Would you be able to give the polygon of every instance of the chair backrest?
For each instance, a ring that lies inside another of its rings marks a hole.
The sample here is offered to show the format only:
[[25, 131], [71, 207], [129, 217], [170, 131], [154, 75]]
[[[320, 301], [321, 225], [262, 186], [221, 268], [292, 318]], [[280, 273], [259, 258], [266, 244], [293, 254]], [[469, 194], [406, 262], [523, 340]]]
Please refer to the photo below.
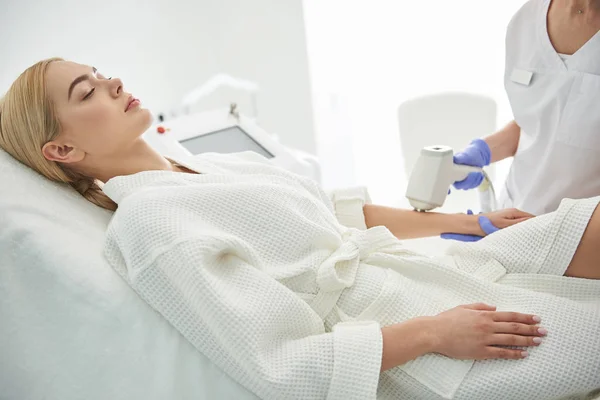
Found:
[[[406, 179], [410, 177], [412, 169], [423, 147], [433, 145], [446, 145], [452, 147], [455, 151], [459, 151], [469, 144], [471, 140], [493, 133], [497, 128], [497, 106], [495, 100], [486, 96], [467, 93], [456, 92], [435, 94], [408, 100], [400, 105], [398, 112], [399, 129]], [[452, 211], [464, 211], [463, 207], [476, 207], [478, 197], [476, 191], [466, 193], [450, 195], [446, 203], [452, 204]], [[486, 168], [490, 178], [494, 180], [494, 165]], [[445, 211], [450, 211], [449, 207], [444, 207]]]

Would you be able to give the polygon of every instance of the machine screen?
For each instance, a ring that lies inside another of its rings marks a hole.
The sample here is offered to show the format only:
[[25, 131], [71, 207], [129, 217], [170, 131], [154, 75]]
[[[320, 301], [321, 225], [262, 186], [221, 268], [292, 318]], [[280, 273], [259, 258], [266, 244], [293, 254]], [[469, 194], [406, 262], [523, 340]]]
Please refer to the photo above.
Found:
[[221, 130], [200, 135], [184, 140], [180, 142], [184, 147], [194, 155], [207, 152], [226, 153], [232, 153], [246, 151], [253, 151], [262, 155], [267, 158], [271, 158], [275, 157], [238, 126], [233, 126]]

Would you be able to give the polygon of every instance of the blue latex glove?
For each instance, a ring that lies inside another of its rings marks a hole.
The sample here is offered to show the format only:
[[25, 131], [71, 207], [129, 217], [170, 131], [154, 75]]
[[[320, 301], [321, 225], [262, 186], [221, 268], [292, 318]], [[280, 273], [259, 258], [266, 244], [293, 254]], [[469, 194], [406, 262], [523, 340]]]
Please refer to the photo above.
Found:
[[[454, 163], [456, 164], [480, 167], [489, 166], [491, 159], [491, 151], [487, 143], [481, 139], [474, 139], [463, 151], [459, 152], [454, 155]], [[482, 173], [474, 172], [468, 175], [466, 179], [454, 183], [454, 188], [464, 190], [476, 188], [480, 185], [484, 178]]]
[[[467, 242], [474, 242], [479, 240], [483, 238], [482, 236], [451, 233], [445, 233], [441, 235], [441, 239], [446, 239]], [[493, 225], [491, 221], [487, 217], [483, 216], [478, 216], [478, 222], [482, 230], [488, 235], [489, 235], [499, 230], [500, 229]], [[469, 215], [473, 215], [472, 211], [468, 209], [467, 214]]]

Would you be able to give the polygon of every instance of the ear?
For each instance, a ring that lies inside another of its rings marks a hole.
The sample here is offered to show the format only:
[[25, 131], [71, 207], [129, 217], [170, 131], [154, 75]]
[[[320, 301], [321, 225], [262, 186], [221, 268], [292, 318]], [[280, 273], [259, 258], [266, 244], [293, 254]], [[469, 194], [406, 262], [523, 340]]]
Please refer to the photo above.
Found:
[[42, 153], [47, 160], [52, 161], [64, 163], [72, 163], [81, 161], [84, 157], [85, 153], [69, 145], [52, 141], [45, 144], [42, 149]]

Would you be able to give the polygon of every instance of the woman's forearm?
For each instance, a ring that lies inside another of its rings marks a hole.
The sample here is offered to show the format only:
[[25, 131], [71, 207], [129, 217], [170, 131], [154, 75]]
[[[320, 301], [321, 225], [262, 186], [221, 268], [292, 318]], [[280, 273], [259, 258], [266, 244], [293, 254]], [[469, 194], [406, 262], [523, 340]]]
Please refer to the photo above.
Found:
[[383, 344], [383, 351], [381, 369], [382, 372], [408, 362], [433, 351], [434, 341], [430, 327], [432, 324], [431, 319], [427, 317], [421, 317], [406, 321], [401, 323], [388, 326], [382, 328]]
[[454, 233], [476, 235], [484, 235], [479, 225], [475, 216], [462, 214], [445, 214], [429, 212], [419, 212], [415, 211], [368, 204], [366, 204], [363, 208], [367, 228], [378, 226], [386, 226], [394, 235], [400, 239], [408, 239], [434, 236], [438, 236], [443, 233]]
[[512, 121], [502, 129], [484, 139], [490, 148], [491, 154], [491, 162], [493, 163], [514, 156], [516, 152], [519, 143], [521, 130], [515, 121]]

